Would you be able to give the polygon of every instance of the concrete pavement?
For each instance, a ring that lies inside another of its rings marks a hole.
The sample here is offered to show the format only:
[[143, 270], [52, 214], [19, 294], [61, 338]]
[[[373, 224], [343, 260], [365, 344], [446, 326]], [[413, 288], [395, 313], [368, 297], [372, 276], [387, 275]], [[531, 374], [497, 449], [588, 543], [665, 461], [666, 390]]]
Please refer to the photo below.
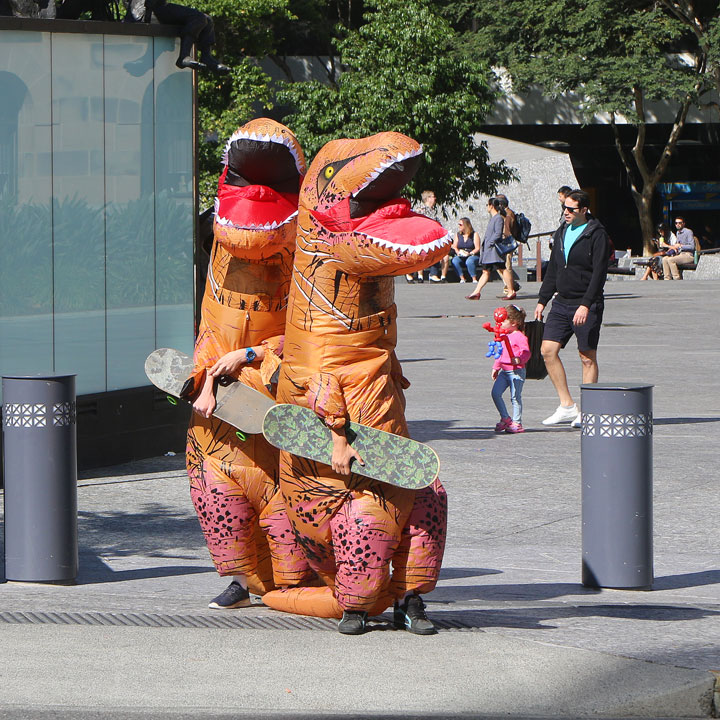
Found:
[[[719, 295], [714, 281], [609, 283], [599, 357], [602, 381], [654, 383], [655, 584], [651, 592], [589, 590], [580, 585], [580, 432], [564, 427], [546, 428], [540, 423], [558, 404], [549, 381], [527, 381], [524, 394], [524, 436], [495, 435], [496, 412], [490, 398], [490, 362], [484, 356], [489, 336], [481, 327], [498, 304], [499, 283], [491, 283], [478, 303], [463, 299], [470, 285], [408, 285], [398, 280], [399, 356], [410, 382], [407, 414], [413, 436], [432, 445], [439, 453], [450, 502], [449, 536], [441, 583], [427, 598], [429, 612], [442, 631], [427, 639], [389, 630], [388, 615], [374, 623], [375, 631], [354, 639], [339, 636], [330, 621], [284, 616], [261, 606], [226, 613], [207, 610], [206, 603], [226, 585], [214, 574], [190, 503], [181, 455], [164, 457], [84, 474], [79, 484], [81, 570], [77, 585], [68, 587], [10, 583], [0, 585], [0, 718], [91, 717], [273, 717], [455, 717], [707, 717], [711, 711], [714, 671], [720, 671], [720, 565], [717, 548], [719, 348]], [[580, 384], [579, 362], [573, 340], [563, 354], [571, 386]], [[538, 285], [527, 284], [516, 299], [532, 315]]]

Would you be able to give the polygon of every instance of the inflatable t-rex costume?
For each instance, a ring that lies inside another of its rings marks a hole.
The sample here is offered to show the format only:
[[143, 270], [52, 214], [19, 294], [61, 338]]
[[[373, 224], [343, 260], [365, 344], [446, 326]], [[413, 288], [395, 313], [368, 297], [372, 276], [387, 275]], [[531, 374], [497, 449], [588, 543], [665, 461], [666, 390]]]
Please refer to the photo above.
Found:
[[[213, 248], [202, 307], [202, 317], [194, 355], [195, 368], [184, 389], [183, 396], [199, 398], [207, 390], [214, 406], [212, 367], [229, 352], [256, 347], [257, 359], [243, 357], [231, 373], [245, 384], [268, 395], [282, 354], [286, 307], [295, 244], [298, 190], [306, 169], [302, 151], [290, 129], [269, 119], [256, 119], [241, 127], [228, 141], [216, 199]], [[278, 451], [257, 434], [241, 441], [230, 424], [193, 412], [188, 433], [186, 456], [192, 498], [213, 561], [220, 576], [245, 575], [249, 590], [261, 595], [277, 585], [294, 585], [310, 573], [304, 557], [296, 545], [278, 488]]]
[[[388, 132], [362, 139], [330, 141], [312, 162], [300, 192], [297, 244], [287, 318], [283, 361], [278, 386], [278, 401], [311, 407], [329, 427], [339, 430], [350, 420], [408, 437], [403, 389], [408, 386], [395, 353], [397, 312], [394, 303], [394, 276], [413, 272], [433, 264], [448, 252], [450, 237], [438, 222], [410, 211], [410, 202], [396, 197], [413, 176], [421, 160], [422, 146], [400, 133]], [[379, 613], [408, 591], [427, 592], [435, 587], [443, 554], [446, 528], [446, 495], [439, 481], [418, 492], [379, 483], [356, 474], [340, 475], [329, 466], [281, 452], [280, 480], [290, 519], [309, 563], [328, 587], [274, 591], [263, 597], [266, 604], [276, 609], [309, 615], [340, 618], [345, 610]]]

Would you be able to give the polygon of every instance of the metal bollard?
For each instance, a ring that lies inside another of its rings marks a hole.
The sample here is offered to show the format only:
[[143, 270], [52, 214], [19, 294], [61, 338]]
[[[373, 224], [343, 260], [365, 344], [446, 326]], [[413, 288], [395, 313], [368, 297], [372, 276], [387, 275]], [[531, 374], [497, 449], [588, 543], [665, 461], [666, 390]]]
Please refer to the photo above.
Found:
[[5, 496], [5, 574], [8, 581], [71, 583], [76, 580], [78, 569], [76, 426], [75, 375], [47, 375], [49, 376], [2, 377], [3, 401], [4, 468]]
[[634, 384], [582, 384], [581, 389], [582, 425], [581, 450], [582, 480], [582, 584], [589, 587], [649, 589], [653, 582], [652, 494], [652, 385]]

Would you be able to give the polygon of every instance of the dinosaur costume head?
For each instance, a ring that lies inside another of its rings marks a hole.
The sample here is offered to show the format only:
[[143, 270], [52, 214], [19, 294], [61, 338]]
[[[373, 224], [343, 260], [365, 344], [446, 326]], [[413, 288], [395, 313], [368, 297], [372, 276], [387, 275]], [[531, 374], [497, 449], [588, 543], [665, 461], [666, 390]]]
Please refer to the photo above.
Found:
[[235, 257], [252, 261], [263, 260], [284, 250], [291, 252], [295, 242], [298, 193], [306, 168], [303, 153], [295, 136], [287, 127], [267, 118], [259, 118], [251, 121], [239, 128], [228, 140], [223, 158], [224, 170], [219, 179], [215, 210], [214, 232], [216, 240]]
[[411, 211], [409, 201], [399, 197], [401, 191], [413, 177], [422, 159], [422, 146], [407, 136], [394, 132], [384, 132], [366, 138], [336, 140], [325, 145], [314, 159], [301, 188], [298, 225], [298, 250], [325, 260], [337, 271], [360, 277], [399, 275], [427, 267], [446, 255], [451, 245], [451, 237], [437, 222]]

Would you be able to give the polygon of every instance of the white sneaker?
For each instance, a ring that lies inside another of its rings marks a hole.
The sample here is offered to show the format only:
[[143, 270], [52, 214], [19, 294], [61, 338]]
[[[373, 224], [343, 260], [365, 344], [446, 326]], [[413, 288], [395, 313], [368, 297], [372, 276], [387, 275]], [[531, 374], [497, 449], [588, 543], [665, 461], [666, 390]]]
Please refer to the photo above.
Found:
[[582, 428], [582, 414], [583, 413], [579, 412], [576, 417], [571, 423], [571, 427], [576, 428]]
[[562, 423], [572, 423], [579, 415], [579, 411], [575, 403], [571, 407], [567, 407], [560, 405], [551, 416], [542, 421], [542, 425], [554, 425]]

